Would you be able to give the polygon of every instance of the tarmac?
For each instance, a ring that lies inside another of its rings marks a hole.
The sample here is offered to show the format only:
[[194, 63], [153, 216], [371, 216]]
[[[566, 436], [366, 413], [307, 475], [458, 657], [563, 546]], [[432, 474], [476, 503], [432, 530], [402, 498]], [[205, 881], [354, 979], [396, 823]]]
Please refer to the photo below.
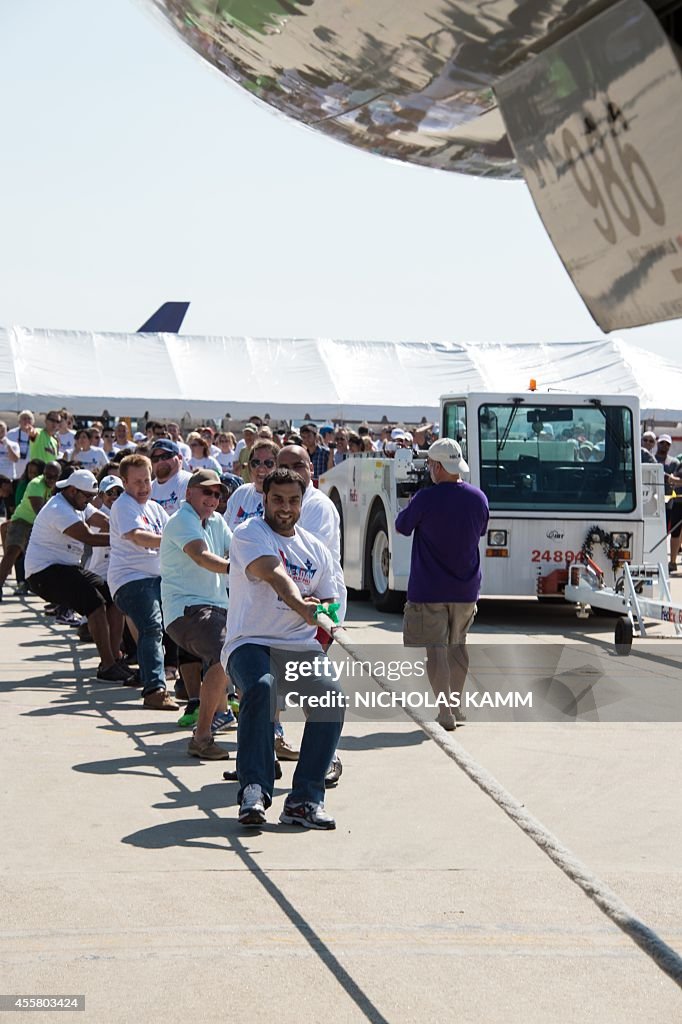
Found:
[[[294, 766], [286, 763], [265, 828], [249, 831], [237, 824], [236, 784], [221, 780], [228, 762], [199, 763], [185, 754], [189, 732], [177, 729], [177, 714], [143, 710], [138, 692], [95, 681], [96, 649], [77, 641], [74, 630], [44, 616], [37, 598], [18, 598], [8, 584], [1, 609], [0, 723], [5, 754], [2, 778], [2, 869], [5, 895], [0, 933], [1, 987], [5, 995], [79, 995], [85, 998], [84, 1020], [95, 1022], [259, 1022], [266, 1018], [311, 1022], [424, 1022], [566, 1024], [682, 1019], [681, 988], [546, 853], [448, 754], [449, 744], [487, 771], [586, 869], [597, 894], [608, 886], [653, 933], [658, 942], [682, 953], [681, 675], [672, 640], [637, 641], [628, 660], [612, 654], [613, 620], [577, 621], [569, 608], [545, 608], [530, 602], [483, 602], [471, 638], [472, 645], [497, 646], [502, 675], [509, 651], [526, 647], [531, 662], [551, 645], [562, 644], [590, 667], [595, 653], [610, 667], [612, 688], [622, 676], [659, 711], [651, 721], [607, 700], [610, 720], [603, 721], [591, 702], [561, 708], [552, 721], [487, 721], [474, 715], [454, 734], [419, 725], [401, 711], [384, 720], [349, 718], [339, 746], [345, 773], [326, 801], [337, 831], [312, 832], [276, 823]], [[347, 634], [355, 644], [400, 643], [400, 618], [352, 601]], [[286, 724], [290, 743], [300, 739], [300, 722]], [[42, 1020], [65, 1020], [65, 1011], [42, 1010]], [[682, 580], [674, 581], [674, 598], [682, 603]], [[235, 754], [236, 734], [220, 737]]]

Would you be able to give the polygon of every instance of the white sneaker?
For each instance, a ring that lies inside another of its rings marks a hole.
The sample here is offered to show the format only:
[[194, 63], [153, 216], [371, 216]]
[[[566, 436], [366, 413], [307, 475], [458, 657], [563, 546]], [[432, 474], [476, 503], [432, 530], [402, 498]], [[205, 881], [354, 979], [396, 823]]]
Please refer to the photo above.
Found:
[[239, 822], [248, 827], [257, 827], [265, 823], [266, 820], [263, 794], [261, 786], [257, 784], [249, 784], [244, 789], [242, 796], [239, 815]]

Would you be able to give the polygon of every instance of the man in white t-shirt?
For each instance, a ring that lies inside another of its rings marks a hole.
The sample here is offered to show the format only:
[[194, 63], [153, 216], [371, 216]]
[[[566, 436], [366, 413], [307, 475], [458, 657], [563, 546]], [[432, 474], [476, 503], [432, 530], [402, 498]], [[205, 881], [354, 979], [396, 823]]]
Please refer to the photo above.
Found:
[[0, 474], [7, 477], [11, 480], [15, 480], [16, 468], [20, 458], [20, 453], [19, 444], [8, 437], [7, 426], [4, 421], [0, 421]]
[[108, 531], [108, 521], [89, 502], [97, 492], [97, 482], [93, 474], [86, 470], [77, 470], [69, 478], [57, 482], [58, 493], [42, 507], [35, 519], [25, 556], [26, 581], [30, 590], [47, 601], [73, 609], [87, 617], [89, 631], [97, 647], [101, 660], [97, 673], [97, 679], [124, 683], [130, 680], [132, 674], [117, 661], [123, 626], [123, 618], [113, 603], [106, 582], [99, 576], [80, 567], [85, 543], [95, 548], [109, 544], [109, 532], [94, 532], [87, 524]]
[[[278, 456], [278, 467], [289, 469], [301, 476], [306, 487], [303, 497], [299, 522], [299, 526], [323, 542], [332, 558], [337, 599], [340, 605], [338, 612], [338, 619], [341, 624], [345, 619], [347, 604], [347, 592], [341, 562], [341, 533], [339, 513], [330, 498], [314, 486], [312, 480], [312, 464], [307, 449], [297, 445], [287, 445], [282, 448]], [[328, 789], [335, 786], [338, 782], [343, 770], [341, 759], [336, 751], [325, 776], [325, 784]], [[318, 639], [326, 651], [331, 641], [327, 634], [320, 628], [318, 632]], [[275, 749], [281, 759], [286, 759], [278, 749], [278, 743], [276, 739]]]
[[175, 442], [168, 439], [158, 439], [151, 445], [150, 456], [154, 478], [152, 483], [151, 498], [159, 504], [169, 516], [178, 510], [185, 498], [187, 486], [191, 473], [182, 469], [182, 459], [179, 447]]
[[230, 604], [222, 660], [226, 670], [241, 693], [237, 765], [240, 787], [240, 823], [256, 828], [265, 822], [265, 810], [271, 803], [275, 773], [272, 732], [278, 685], [296, 690], [307, 719], [292, 788], [279, 821], [319, 829], [335, 829], [335, 822], [324, 810], [324, 778], [337, 745], [343, 723], [345, 700], [339, 688], [325, 672], [327, 663], [316, 637], [316, 612], [318, 604], [337, 599], [331, 556], [322, 542], [297, 526], [305, 485], [299, 475], [283, 468], [268, 475], [264, 483], [264, 519], [253, 517], [235, 531], [230, 550]]
[[125, 491], [113, 505], [110, 513], [111, 553], [108, 572], [108, 583], [116, 605], [133, 623], [137, 632], [139, 674], [143, 688], [143, 707], [166, 711], [177, 710], [179, 704], [167, 693], [162, 640], [163, 626], [161, 606], [159, 551], [163, 529], [169, 517], [158, 503], [151, 499], [151, 463], [147, 457], [136, 453], [123, 458], [119, 466]]
[[15, 476], [17, 479], [21, 477], [23, 473], [27, 462], [29, 458], [29, 451], [34, 425], [34, 414], [29, 410], [22, 410], [19, 415], [19, 426], [8, 431], [8, 438], [19, 445], [20, 457], [15, 467]]

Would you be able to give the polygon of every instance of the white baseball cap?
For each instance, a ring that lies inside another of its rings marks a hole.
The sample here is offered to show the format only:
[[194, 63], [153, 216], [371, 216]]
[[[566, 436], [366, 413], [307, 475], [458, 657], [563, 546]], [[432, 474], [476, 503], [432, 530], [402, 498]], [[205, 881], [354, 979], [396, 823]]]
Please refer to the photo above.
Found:
[[115, 487], [119, 488], [123, 491], [124, 487], [123, 482], [121, 478], [112, 474], [103, 477], [99, 484], [99, 491], [102, 493], [106, 493], [110, 490]]
[[63, 489], [67, 487], [72, 486], [85, 493], [94, 494], [98, 492], [98, 484], [96, 478], [93, 473], [85, 469], [78, 469], [65, 479], [59, 480], [56, 484], [57, 489]]
[[453, 474], [468, 473], [469, 469], [468, 465], [464, 459], [461, 447], [457, 441], [451, 438], [446, 437], [438, 440], [431, 444], [427, 452], [428, 458], [432, 461], [441, 463], [446, 471]]

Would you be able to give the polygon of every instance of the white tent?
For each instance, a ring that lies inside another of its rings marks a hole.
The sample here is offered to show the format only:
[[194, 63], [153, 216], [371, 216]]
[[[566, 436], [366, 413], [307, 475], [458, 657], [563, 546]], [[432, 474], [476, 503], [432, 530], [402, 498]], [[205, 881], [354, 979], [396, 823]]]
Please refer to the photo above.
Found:
[[0, 327], [0, 409], [7, 412], [29, 407], [40, 413], [64, 405], [78, 414], [141, 415], [221, 419], [228, 411], [236, 421], [252, 414], [269, 414], [274, 419], [302, 418], [308, 412], [314, 419], [369, 419], [413, 422], [436, 415], [440, 394], [473, 390], [523, 392], [533, 376], [539, 388], [598, 394], [638, 394], [645, 416], [658, 419], [682, 419], [682, 369], [645, 350], [614, 339], [579, 343], [512, 344], [344, 341], [329, 339], [284, 339], [83, 332]]

